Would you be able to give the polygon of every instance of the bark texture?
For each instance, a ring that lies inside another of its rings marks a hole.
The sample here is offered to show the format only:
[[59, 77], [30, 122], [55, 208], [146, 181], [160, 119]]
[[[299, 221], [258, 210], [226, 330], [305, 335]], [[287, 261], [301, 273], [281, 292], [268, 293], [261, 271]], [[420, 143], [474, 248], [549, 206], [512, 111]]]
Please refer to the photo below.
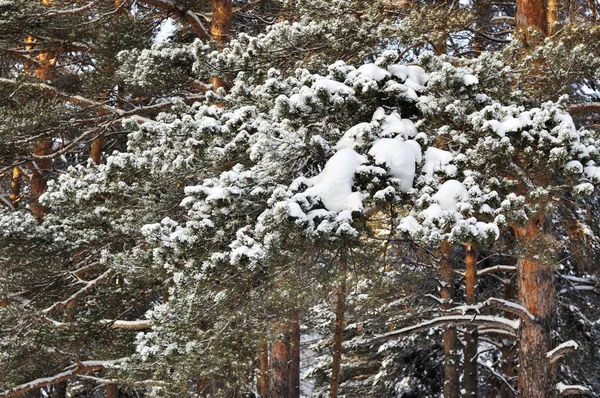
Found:
[[[477, 362], [478, 340], [478, 335], [477, 326], [468, 326], [465, 330], [464, 367], [463, 382], [465, 393], [462, 395], [467, 398], [473, 398], [478, 396], [478, 366]], [[466, 246], [466, 255], [465, 259], [466, 265], [465, 278], [466, 304], [473, 305], [477, 303], [477, 253], [473, 245], [469, 243]]]
[[529, 32], [529, 28], [544, 35], [548, 34], [548, 24], [546, 4], [546, 0], [517, 0], [517, 8], [515, 16], [516, 29], [526, 41], [530, 41], [532, 38], [531, 32]]
[[542, 218], [530, 219], [526, 225], [521, 227], [513, 226], [513, 230], [523, 251], [518, 261], [518, 296], [520, 304], [528, 310], [535, 318], [532, 322], [524, 322], [521, 327], [519, 340], [520, 344], [519, 356], [518, 389], [518, 397], [525, 398], [552, 398], [558, 396], [555, 387], [557, 380], [556, 367], [547, 360], [546, 353], [553, 349], [552, 332], [555, 323], [556, 297], [554, 278], [554, 270], [540, 259], [538, 255], [541, 244], [540, 233], [538, 224]]
[[290, 375], [290, 398], [300, 398], [300, 336], [301, 338], [299, 318], [297, 310], [295, 310], [292, 316], [290, 331], [290, 363], [289, 367]]
[[[456, 328], [452, 326], [447, 328], [442, 334], [442, 338], [444, 354], [444, 377], [443, 392], [445, 398], [460, 398], [459, 363], [457, 335]], [[444, 301], [441, 308], [445, 310], [452, 308], [452, 301], [454, 296], [453, 277], [453, 269], [451, 260], [452, 254], [452, 248], [448, 240], [444, 240], [441, 247], [440, 276], [441, 276], [442, 286], [440, 293], [441, 297]]]
[[106, 392], [106, 398], [118, 398], [118, 386], [115, 384], [110, 383], [112, 384], [108, 384], [105, 386]]
[[289, 387], [290, 383], [289, 378], [289, 322], [279, 322], [274, 325], [274, 329], [279, 333], [278, 337], [271, 345], [269, 384], [267, 396], [270, 398], [289, 398]]
[[22, 172], [18, 166], [14, 166], [12, 174], [11, 187], [11, 191], [9, 199], [14, 207], [17, 207], [21, 194]]
[[338, 288], [337, 294], [336, 317], [335, 331], [334, 332], [332, 370], [332, 375], [330, 383], [330, 398], [337, 398], [340, 381], [342, 348], [342, 334], [344, 327], [344, 317], [346, 293], [346, 281], [345, 268], [342, 271], [342, 279]]
[[233, 13], [232, 4], [232, 0], [212, 0], [212, 19], [210, 29], [210, 33], [214, 40], [223, 45], [228, 43], [232, 28], [232, 17]]
[[548, 34], [553, 34], [556, 30], [554, 24], [558, 22], [558, 9], [557, 0], [548, 0], [547, 7]]

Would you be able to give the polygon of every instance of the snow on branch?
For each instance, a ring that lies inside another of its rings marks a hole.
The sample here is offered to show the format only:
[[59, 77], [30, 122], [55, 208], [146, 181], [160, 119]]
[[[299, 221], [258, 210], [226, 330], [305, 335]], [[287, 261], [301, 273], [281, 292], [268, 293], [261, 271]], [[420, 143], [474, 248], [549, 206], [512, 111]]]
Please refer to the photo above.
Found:
[[513, 313], [526, 321], [533, 321], [535, 318], [526, 308], [519, 304], [506, 300], [492, 297], [486, 300], [483, 304], [486, 306], [490, 306], [496, 308], [501, 309], [507, 312]]
[[469, 312], [474, 312], [479, 314], [481, 309], [488, 307], [497, 308], [514, 314], [527, 321], [533, 321], [535, 318], [526, 308], [514, 302], [492, 297], [483, 302], [473, 305], [463, 305], [455, 307], [447, 312], [461, 312], [463, 315]]
[[106, 367], [121, 361], [122, 360], [116, 360], [114, 361], [82, 361], [69, 367], [65, 371], [50, 377], [40, 378], [12, 388], [12, 389], [0, 392], [0, 397], [4, 398], [15, 397], [32, 390], [50, 386], [70, 379], [80, 374], [90, 372], [101, 370]]
[[102, 324], [108, 324], [111, 329], [139, 330], [147, 329], [151, 327], [153, 321], [145, 319], [132, 321], [124, 320], [105, 320], [107, 319], [101, 321]]
[[479, 277], [490, 273], [501, 272], [515, 272], [517, 268], [515, 267], [517, 266], [503, 265], [495, 265], [497, 266], [493, 266], [482, 269], [477, 272], [477, 276]]
[[63, 309], [72, 305], [82, 296], [88, 292], [92, 290], [111, 276], [114, 272], [111, 268], [95, 279], [88, 282], [84, 287], [73, 294], [65, 300], [58, 302], [47, 308], [41, 311], [44, 315], [48, 315], [55, 312]]
[[516, 334], [520, 324], [519, 320], [511, 320], [502, 317], [485, 315], [450, 315], [448, 316], [443, 316], [428, 320], [415, 325], [386, 333], [375, 337], [369, 342], [381, 342], [427, 330], [434, 327], [444, 326], [465, 325], [471, 325], [484, 326], [490, 328], [503, 330], [512, 334]]
[[549, 360], [550, 363], [553, 363], [565, 355], [573, 351], [578, 349], [578, 345], [574, 340], [570, 340], [559, 345], [555, 348], [547, 353], [546, 356]]
[[94, 381], [100, 384], [117, 384], [121, 386], [165, 386], [168, 384], [163, 381], [157, 380], [147, 380], [133, 381], [121, 379], [110, 379], [102, 378], [86, 375], [78, 375], [78, 378]]
[[558, 383], [556, 386], [556, 390], [558, 391], [561, 396], [574, 395], [592, 395], [592, 390], [586, 387], [579, 385], [566, 385], [562, 383]]

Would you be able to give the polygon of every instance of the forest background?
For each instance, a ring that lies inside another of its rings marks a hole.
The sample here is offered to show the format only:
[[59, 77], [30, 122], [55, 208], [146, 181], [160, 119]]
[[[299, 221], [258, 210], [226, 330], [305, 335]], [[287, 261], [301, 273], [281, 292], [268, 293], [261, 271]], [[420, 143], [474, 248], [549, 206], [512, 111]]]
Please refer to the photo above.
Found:
[[339, 397], [550, 397], [600, 394], [598, 269], [600, 154], [598, 83], [600, 75], [598, 5], [595, 0], [347, 1], [203, 0], [0, 0], [0, 397]]

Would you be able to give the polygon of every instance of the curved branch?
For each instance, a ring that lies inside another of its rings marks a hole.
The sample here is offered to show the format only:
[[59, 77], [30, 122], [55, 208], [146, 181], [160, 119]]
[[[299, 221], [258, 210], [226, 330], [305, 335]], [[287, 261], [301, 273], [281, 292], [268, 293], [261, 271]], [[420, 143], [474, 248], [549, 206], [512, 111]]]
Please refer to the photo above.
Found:
[[444, 326], [471, 325], [484, 326], [490, 328], [503, 330], [512, 334], [516, 334], [520, 324], [519, 320], [511, 320], [501, 317], [485, 315], [450, 315], [436, 318], [419, 323], [419, 324], [393, 331], [376, 337], [369, 342], [381, 342], [427, 330], [434, 327]]
[[41, 311], [45, 315], [47, 315], [63, 309], [72, 305], [82, 296], [103, 282], [111, 276], [115, 270], [109, 269], [95, 279], [88, 282], [84, 287], [73, 294], [68, 298], [64, 301], [58, 302], [47, 308]]
[[566, 385], [562, 383], [558, 383], [556, 386], [556, 390], [559, 392], [560, 396], [575, 395], [592, 395], [592, 390], [586, 387], [579, 385]]
[[0, 392], [0, 397], [6, 398], [18, 396], [32, 390], [50, 386], [70, 379], [80, 374], [104, 369], [108, 365], [119, 362], [120, 360], [115, 361], [82, 361], [68, 368], [65, 371], [50, 377], [40, 378], [18, 386], [6, 391]]
[[559, 345], [555, 348], [547, 353], [546, 356], [551, 364], [555, 362], [562, 357], [567, 354], [578, 349], [578, 345], [574, 340], [570, 340]]

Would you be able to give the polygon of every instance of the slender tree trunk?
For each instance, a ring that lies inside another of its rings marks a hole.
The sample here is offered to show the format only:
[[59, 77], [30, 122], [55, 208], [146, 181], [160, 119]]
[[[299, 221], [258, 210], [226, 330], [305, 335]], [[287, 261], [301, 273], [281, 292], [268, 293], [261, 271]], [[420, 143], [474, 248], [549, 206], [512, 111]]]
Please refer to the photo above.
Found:
[[267, 397], [268, 387], [269, 389], [268, 371], [269, 367], [268, 358], [268, 346], [266, 336], [263, 332], [260, 337], [259, 346], [259, 364], [260, 372], [258, 390], [259, 393], [262, 398]]
[[341, 278], [337, 293], [336, 318], [335, 328], [334, 332], [332, 370], [332, 374], [330, 384], [330, 398], [337, 398], [340, 382], [342, 347], [342, 335], [344, 327], [344, 317], [346, 293], [346, 273], [345, 264], [343, 264], [340, 270]]
[[54, 385], [51, 387], [51, 391], [50, 398], [64, 398], [66, 397], [67, 385], [68, 387], [67, 381], [63, 381]]
[[[502, 338], [502, 370], [505, 377], [508, 380], [515, 376], [515, 359], [514, 344], [507, 338]], [[511, 281], [505, 286], [504, 299], [508, 301], [513, 301], [516, 296], [516, 285]], [[514, 398], [514, 394], [510, 388], [503, 382], [500, 387], [500, 398]], [[512, 313], [505, 312], [503, 316], [509, 319], [514, 317]], [[511, 276], [506, 274], [506, 278], [510, 280]]]
[[548, 31], [548, 24], [546, 4], [546, 0], [517, 0], [517, 8], [515, 17], [516, 29], [520, 34], [522, 38], [527, 42], [532, 39], [530, 32], [527, 30], [530, 28], [535, 31], [540, 32], [544, 37]]
[[555, 313], [556, 307], [555, 296], [554, 271], [550, 265], [544, 263], [538, 255], [541, 249], [538, 238], [540, 234], [538, 224], [542, 222], [542, 217], [529, 220], [526, 225], [521, 227], [513, 226], [513, 230], [522, 250], [522, 254], [517, 263], [518, 275], [518, 296], [520, 304], [528, 310], [535, 318], [532, 322], [523, 322], [520, 329], [520, 339], [518, 382], [518, 398], [552, 398], [558, 396], [555, 387], [557, 379], [556, 367], [549, 362], [545, 354], [553, 348], [552, 332], [555, 321]]
[[554, 24], [558, 22], [558, 11], [557, 0], [547, 0], [547, 12], [548, 30], [548, 34], [552, 35], [553, 34], [554, 34], [556, 29], [554, 25]]
[[[211, 6], [212, 10], [212, 18], [210, 28], [210, 34], [215, 41], [221, 45], [225, 45], [229, 42], [233, 24], [232, 23], [233, 10], [232, 5], [232, 0], [212, 0]], [[227, 89], [227, 85], [222, 76], [214, 76], [211, 80], [213, 91], [217, 91], [217, 89], [222, 88]]]
[[[465, 330], [464, 367], [463, 382], [465, 393], [462, 395], [467, 398], [478, 397], [478, 367], [477, 363], [478, 341], [478, 332], [476, 326], [468, 326]], [[475, 248], [471, 243], [467, 243], [466, 248], [466, 269], [465, 274], [466, 296], [466, 305], [473, 305], [477, 303], [477, 253]]]
[[299, 318], [297, 309], [295, 309], [292, 315], [290, 333], [290, 365], [289, 369], [290, 373], [290, 398], [300, 398], [300, 339], [301, 335]]
[[115, 384], [111, 384], [113, 383], [109, 384], [106, 384], [105, 388], [106, 390], [106, 398], [118, 398], [119, 395], [118, 390], [118, 386]]
[[475, 51], [485, 51], [485, 47], [486, 40], [482, 33], [483, 33], [490, 23], [491, 7], [489, 0], [475, 0], [474, 4], [475, 12], [475, 18], [476, 28], [473, 47]]
[[270, 369], [269, 386], [267, 396], [270, 398], [289, 398], [289, 388], [290, 384], [289, 377], [289, 322], [279, 322], [274, 324], [274, 329], [279, 334], [276, 340], [271, 343]]
[[10, 200], [14, 207], [17, 207], [20, 199], [21, 194], [22, 172], [18, 166], [14, 166], [12, 174], [11, 187]]
[[[455, 327], [448, 327], [442, 334], [443, 347], [445, 360], [444, 365], [444, 377], [443, 392], [445, 398], [460, 398], [460, 380], [458, 346], [457, 332]], [[453, 276], [453, 269], [451, 260], [452, 256], [452, 247], [447, 239], [442, 242], [441, 251], [440, 271], [442, 286], [440, 293], [441, 297], [444, 301], [441, 308], [445, 310], [453, 308], [452, 302], [454, 297]]]
[[102, 148], [104, 141], [104, 133], [103, 133], [99, 135], [92, 141], [90, 152], [90, 157], [94, 163], [95, 164], [97, 165], [101, 163], [102, 155]]

